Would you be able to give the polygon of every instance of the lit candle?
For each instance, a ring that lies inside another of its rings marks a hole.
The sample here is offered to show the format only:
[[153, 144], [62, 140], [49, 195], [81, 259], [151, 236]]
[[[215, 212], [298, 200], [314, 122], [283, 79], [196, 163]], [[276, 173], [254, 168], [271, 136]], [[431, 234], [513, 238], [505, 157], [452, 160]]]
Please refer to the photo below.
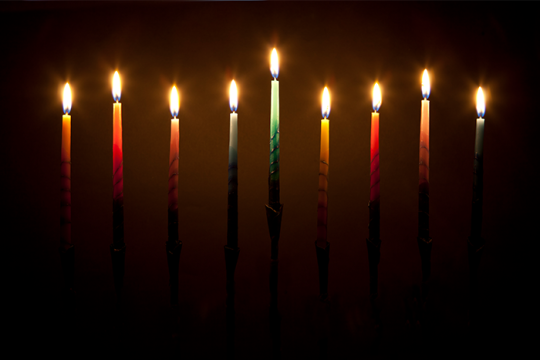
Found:
[[178, 181], [179, 159], [179, 121], [177, 118], [179, 111], [179, 97], [178, 92], [175, 86], [173, 86], [170, 97], [170, 109], [172, 117], [171, 122], [170, 149], [169, 166], [169, 177], [168, 206], [168, 240], [176, 243], [178, 240]]
[[238, 94], [235, 81], [233, 80], [230, 86], [230, 108], [232, 112], [230, 116], [229, 153], [228, 180], [228, 216], [227, 239], [227, 244], [230, 248], [235, 249], [238, 247], [238, 195], [237, 190], [238, 184], [237, 173], [238, 169], [237, 162], [238, 140], [238, 115], [236, 111], [238, 107]]
[[475, 155], [474, 160], [473, 187], [472, 219], [471, 238], [477, 242], [481, 236], [482, 214], [483, 194], [483, 147], [484, 127], [485, 123], [483, 117], [485, 113], [485, 101], [483, 92], [480, 86], [477, 93], [477, 113], [479, 117], [476, 121]]
[[72, 99], [70, 87], [68, 83], [66, 83], [63, 95], [63, 108], [64, 112], [62, 124], [61, 170], [61, 250], [66, 250], [72, 246], [71, 233], [71, 117], [69, 114], [72, 104]]
[[424, 70], [422, 81], [422, 93], [424, 98], [421, 104], [420, 139], [419, 160], [419, 205], [418, 228], [418, 235], [421, 240], [427, 243], [431, 241], [429, 234], [429, 124], [430, 119], [429, 114], [429, 103], [428, 99], [430, 94], [430, 84], [427, 70]]
[[113, 105], [113, 247], [120, 250], [124, 245], [124, 220], [123, 197], [123, 161], [122, 138], [122, 127], [121, 104], [119, 101], [121, 96], [121, 87], [120, 78], [118, 72], [116, 71], [113, 78], [113, 84], [112, 89], [113, 99], [116, 101]]
[[274, 48], [271, 54], [271, 64], [270, 68], [273, 79], [271, 83], [271, 101], [270, 124], [270, 154], [269, 159], [270, 163], [269, 172], [269, 202], [273, 210], [279, 211], [280, 207], [280, 138], [279, 115], [279, 82], [277, 78], [279, 74], [279, 65], [277, 52], [275, 48]]
[[378, 242], [380, 235], [380, 184], [379, 161], [379, 113], [377, 113], [381, 105], [382, 100], [379, 85], [376, 83], [373, 89], [373, 96], [372, 105], [374, 110], [371, 115], [371, 138], [370, 165], [370, 188], [369, 211], [369, 239], [373, 242]]
[[325, 249], [327, 245], [327, 217], [328, 197], [327, 193], [328, 187], [329, 157], [329, 120], [327, 119], [330, 113], [330, 97], [327, 87], [325, 87], [323, 92], [322, 101], [322, 114], [323, 118], [321, 121], [320, 156], [318, 199], [318, 211], [317, 234], [317, 247]]

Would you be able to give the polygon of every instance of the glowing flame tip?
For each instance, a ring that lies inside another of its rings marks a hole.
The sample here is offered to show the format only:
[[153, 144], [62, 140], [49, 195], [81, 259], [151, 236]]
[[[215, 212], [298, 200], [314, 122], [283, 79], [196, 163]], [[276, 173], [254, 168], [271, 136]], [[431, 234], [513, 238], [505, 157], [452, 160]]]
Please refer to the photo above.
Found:
[[173, 117], [175, 118], [178, 116], [180, 104], [178, 90], [177, 92], [176, 86], [173, 86], [170, 96], [170, 110]]
[[63, 94], [63, 108], [64, 112], [66, 115], [69, 114], [72, 106], [72, 97], [71, 90], [69, 84], [70, 83], [66, 83]]
[[382, 98], [380, 88], [377, 82], [374, 86], [373, 91], [372, 107], [375, 112], [379, 110], [382, 102]]
[[279, 66], [278, 55], [276, 50], [275, 47], [272, 51], [271, 56], [271, 64], [270, 68], [272, 76], [275, 78], [277, 78], [279, 74]]
[[231, 111], [235, 112], [237, 110], [238, 106], [238, 92], [236, 84], [234, 80], [232, 80], [230, 87], [230, 107]]
[[424, 98], [424, 99], [428, 99], [430, 94], [430, 82], [427, 70], [426, 68], [423, 73], [422, 80], [422, 94]]
[[112, 89], [113, 99], [118, 102], [120, 100], [121, 96], [121, 83], [118, 71], [116, 71], [113, 77], [113, 84]]
[[323, 92], [322, 99], [322, 105], [321, 109], [323, 118], [326, 119], [329, 117], [330, 112], [331, 108], [330, 103], [330, 96], [327, 87], [325, 87]]
[[482, 118], [485, 114], [485, 99], [483, 91], [481, 87], [479, 87], [477, 94], [477, 105], [476, 103], [477, 113], [480, 118]]

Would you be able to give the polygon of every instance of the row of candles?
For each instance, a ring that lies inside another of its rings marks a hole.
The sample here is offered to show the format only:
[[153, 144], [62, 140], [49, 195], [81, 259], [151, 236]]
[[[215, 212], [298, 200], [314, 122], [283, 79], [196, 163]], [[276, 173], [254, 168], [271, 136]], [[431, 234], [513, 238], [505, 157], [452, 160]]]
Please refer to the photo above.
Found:
[[[114, 72], [112, 91], [114, 100], [113, 109], [113, 242], [112, 248], [118, 250], [124, 248], [123, 213], [123, 168], [121, 86], [119, 74]], [[423, 99], [421, 106], [419, 157], [419, 206], [418, 239], [430, 243], [429, 228], [429, 106], [430, 84], [427, 70], [424, 70], [421, 83]], [[61, 168], [61, 248], [67, 249], [72, 246], [71, 233], [71, 117], [69, 113], [71, 109], [71, 90], [69, 84], [65, 84], [63, 101], [64, 111], [62, 133]], [[272, 77], [271, 88], [269, 166], [269, 207], [275, 211], [281, 211], [279, 191], [280, 169], [279, 80], [278, 82], [279, 67], [277, 51], [273, 49], [270, 62], [270, 69]], [[380, 219], [379, 131], [379, 111], [382, 100], [380, 88], [377, 82], [373, 89], [373, 111], [371, 115], [370, 179], [369, 214], [369, 241], [379, 241]], [[329, 151], [329, 135], [330, 93], [325, 86], [322, 97], [322, 114], [321, 127], [317, 235], [316, 246], [322, 249], [327, 247], [327, 230]], [[238, 130], [238, 92], [234, 79], [230, 86], [230, 118], [228, 184], [229, 198], [229, 210], [233, 209], [232, 219], [228, 226], [227, 247], [238, 249], [237, 216], [237, 192], [238, 180], [237, 176]], [[169, 240], [178, 240], [178, 187], [179, 135], [179, 97], [177, 89], [173, 86], [170, 97], [170, 110], [173, 117], [171, 121], [168, 206], [169, 210]], [[477, 112], [474, 169], [473, 192], [476, 200], [480, 195], [480, 202], [473, 200], [472, 237], [479, 238], [481, 224], [482, 162], [485, 103], [482, 87], [477, 92]]]

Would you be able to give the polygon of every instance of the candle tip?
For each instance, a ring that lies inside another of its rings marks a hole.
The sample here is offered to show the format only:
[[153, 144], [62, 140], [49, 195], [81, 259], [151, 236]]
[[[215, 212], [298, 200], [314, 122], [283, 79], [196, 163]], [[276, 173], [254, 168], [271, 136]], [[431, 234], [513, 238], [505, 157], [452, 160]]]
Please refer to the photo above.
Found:
[[113, 84], [112, 89], [113, 99], [117, 102], [120, 100], [121, 96], [121, 84], [119, 75], [118, 71], [116, 71], [113, 77]]
[[429, 98], [430, 92], [430, 81], [427, 70], [426, 68], [423, 73], [422, 80], [422, 93], [425, 100], [426, 100]]
[[63, 99], [63, 109], [65, 114], [68, 115], [70, 112], [72, 105], [72, 97], [71, 90], [68, 82], [65, 86], [64, 88]]
[[323, 92], [322, 99], [322, 105], [321, 109], [323, 118], [326, 119], [329, 117], [330, 111], [331, 110], [330, 103], [330, 96], [327, 87], [325, 87]]
[[271, 73], [274, 78], [274, 80], [276, 80], [279, 74], [279, 64], [277, 52], [275, 48], [272, 50], [271, 57], [271, 65], [270, 67]]
[[176, 86], [173, 86], [170, 96], [170, 109], [172, 116], [176, 119], [177, 116], [179, 112], [180, 104], [178, 90], [177, 92]]
[[478, 115], [481, 119], [485, 114], [485, 99], [483, 91], [481, 87], [479, 87], [477, 94], [477, 106], [476, 104], [477, 112]]
[[380, 108], [382, 102], [382, 98], [380, 88], [378, 84], [379, 83], [375, 83], [373, 90], [373, 94], [372, 105], [374, 111], [377, 112]]
[[237, 110], [238, 106], [238, 92], [236, 84], [234, 80], [232, 80], [230, 87], [230, 108], [233, 113]]

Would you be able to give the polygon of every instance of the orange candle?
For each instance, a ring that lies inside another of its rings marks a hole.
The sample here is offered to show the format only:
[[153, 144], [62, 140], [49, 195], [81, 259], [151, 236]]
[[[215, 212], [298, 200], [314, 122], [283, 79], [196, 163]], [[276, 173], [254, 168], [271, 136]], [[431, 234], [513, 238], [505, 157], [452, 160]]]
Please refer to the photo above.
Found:
[[169, 180], [168, 203], [168, 241], [178, 241], [178, 182], [179, 160], [179, 120], [176, 118], [179, 112], [179, 97], [178, 92], [175, 86], [173, 86], [170, 97], [170, 110], [173, 117], [171, 121], [170, 149], [169, 166]]
[[327, 245], [327, 219], [328, 197], [327, 191], [328, 187], [329, 157], [329, 121], [327, 118], [330, 112], [330, 97], [327, 87], [325, 87], [323, 92], [322, 101], [322, 114], [323, 118], [321, 121], [320, 156], [318, 202], [317, 242], [317, 246], [323, 249], [325, 249]]
[[422, 81], [422, 93], [424, 98], [421, 104], [420, 138], [419, 159], [419, 206], [418, 229], [419, 238], [426, 242], [430, 242], [429, 229], [429, 124], [430, 120], [429, 111], [429, 103], [428, 99], [430, 94], [430, 82], [427, 70], [424, 70]]
[[113, 78], [113, 99], [116, 101], [113, 105], [113, 247], [118, 249], [124, 246], [124, 221], [123, 198], [123, 161], [122, 138], [122, 127], [121, 104], [119, 101], [121, 96], [121, 87], [120, 78], [118, 72], [116, 71]]
[[69, 114], [72, 104], [72, 99], [70, 87], [68, 83], [66, 83], [63, 95], [63, 108], [64, 112], [62, 126], [61, 168], [61, 249], [66, 250], [72, 245], [71, 234], [71, 117]]

